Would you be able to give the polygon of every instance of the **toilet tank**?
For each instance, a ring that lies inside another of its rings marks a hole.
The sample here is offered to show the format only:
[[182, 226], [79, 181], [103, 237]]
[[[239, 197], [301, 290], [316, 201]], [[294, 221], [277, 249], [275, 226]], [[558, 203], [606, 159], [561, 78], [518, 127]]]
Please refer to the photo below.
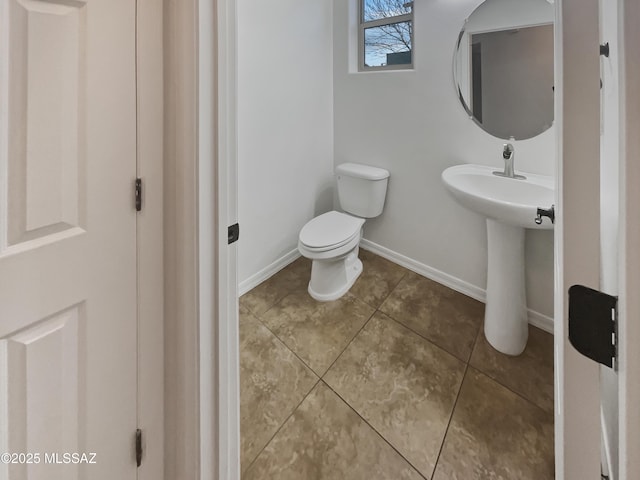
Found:
[[336, 167], [337, 186], [340, 205], [344, 211], [358, 217], [371, 218], [379, 216], [382, 212], [386, 195], [389, 173], [386, 169], [354, 163], [344, 163]]

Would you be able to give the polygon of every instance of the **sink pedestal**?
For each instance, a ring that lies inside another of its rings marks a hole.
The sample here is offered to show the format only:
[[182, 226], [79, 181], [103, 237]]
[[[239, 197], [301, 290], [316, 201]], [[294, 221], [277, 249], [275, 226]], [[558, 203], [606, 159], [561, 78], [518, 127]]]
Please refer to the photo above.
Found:
[[488, 265], [484, 332], [489, 343], [500, 352], [511, 355], [519, 355], [524, 351], [528, 337], [528, 324], [526, 304], [525, 281], [525, 256], [524, 252], [525, 236], [525, 228], [507, 225], [489, 218], [487, 222], [488, 244]]

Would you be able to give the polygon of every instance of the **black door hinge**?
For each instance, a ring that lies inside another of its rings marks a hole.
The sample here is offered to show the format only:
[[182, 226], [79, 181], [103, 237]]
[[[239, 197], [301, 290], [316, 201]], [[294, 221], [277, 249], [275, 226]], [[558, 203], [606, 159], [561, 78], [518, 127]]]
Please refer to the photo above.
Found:
[[142, 193], [143, 195], [142, 188], [142, 179], [140, 178], [136, 178], [135, 183], [135, 207], [137, 212], [140, 212], [142, 209]]
[[235, 242], [239, 239], [239, 224], [237, 223], [228, 227], [228, 244], [231, 244]]
[[141, 429], [137, 429], [135, 435], [135, 451], [136, 461], [137, 467], [140, 467], [142, 462], [143, 449], [142, 444], [142, 433]]
[[618, 298], [581, 285], [574, 285], [569, 290], [569, 339], [572, 345], [583, 355], [599, 363], [612, 368], [617, 358], [617, 308]]

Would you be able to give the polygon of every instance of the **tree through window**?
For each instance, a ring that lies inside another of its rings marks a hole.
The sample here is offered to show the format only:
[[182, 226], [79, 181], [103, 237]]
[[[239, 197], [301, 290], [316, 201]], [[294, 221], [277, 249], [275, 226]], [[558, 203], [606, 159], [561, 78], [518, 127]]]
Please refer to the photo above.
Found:
[[399, 0], [359, 0], [361, 16], [360, 21], [360, 69], [410, 68], [412, 64], [413, 22], [413, 1]]

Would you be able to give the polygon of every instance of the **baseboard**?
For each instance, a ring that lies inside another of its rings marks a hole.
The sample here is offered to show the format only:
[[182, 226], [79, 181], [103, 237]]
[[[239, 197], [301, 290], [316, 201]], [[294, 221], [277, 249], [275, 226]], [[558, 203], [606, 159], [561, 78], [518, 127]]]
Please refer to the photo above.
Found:
[[[360, 247], [378, 255], [406, 268], [418, 274], [437, 282], [461, 293], [484, 303], [486, 299], [486, 290], [422, 263], [382, 246], [363, 238], [360, 243]], [[275, 274], [300, 257], [299, 249], [294, 249], [239, 284], [239, 295], [243, 295]], [[530, 324], [552, 334], [554, 330], [554, 323], [552, 318], [528, 308], [528, 320]]]
[[486, 297], [485, 290], [434, 268], [370, 241], [366, 239], [362, 239], [360, 243], [360, 247], [389, 260], [414, 272], [484, 303]]
[[240, 296], [251, 290], [281, 270], [301, 256], [297, 248], [296, 248], [278, 259], [269, 265], [245, 280], [240, 282], [238, 288]]
[[528, 320], [530, 324], [536, 327], [553, 335], [554, 333], [554, 322], [553, 318], [540, 313], [531, 309], [528, 309]]
[[[448, 287], [461, 293], [484, 303], [486, 300], [486, 291], [479, 287], [422, 263], [363, 238], [360, 243], [361, 248], [369, 251], [389, 260], [414, 272]], [[530, 324], [539, 328], [553, 335], [554, 327], [553, 319], [534, 310], [528, 309], [528, 320]]]

